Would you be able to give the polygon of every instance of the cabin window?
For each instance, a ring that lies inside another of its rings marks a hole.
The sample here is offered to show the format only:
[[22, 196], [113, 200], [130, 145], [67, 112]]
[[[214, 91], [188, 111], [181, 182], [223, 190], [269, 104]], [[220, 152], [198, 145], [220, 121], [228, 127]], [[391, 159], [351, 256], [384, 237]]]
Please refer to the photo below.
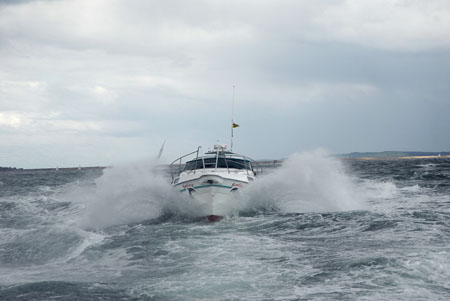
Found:
[[[233, 158], [226, 158], [220, 157], [217, 161], [217, 168], [243, 169], [252, 169], [250, 161], [241, 159]], [[203, 169], [203, 159], [196, 159], [198, 160], [193, 160], [186, 163], [185, 170]], [[216, 162], [216, 158], [205, 158], [204, 160], [205, 168], [215, 168]]]

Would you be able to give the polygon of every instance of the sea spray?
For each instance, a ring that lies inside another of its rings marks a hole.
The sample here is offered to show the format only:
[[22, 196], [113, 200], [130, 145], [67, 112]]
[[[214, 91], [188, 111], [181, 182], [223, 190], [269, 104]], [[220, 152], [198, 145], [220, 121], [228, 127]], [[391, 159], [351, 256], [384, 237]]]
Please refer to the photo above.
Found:
[[294, 153], [285, 161], [281, 167], [259, 177], [255, 183], [249, 186], [242, 196], [244, 210], [267, 209], [273, 209], [285, 212], [324, 212], [357, 210], [365, 208], [364, 196], [346, 172], [342, 162], [332, 157], [325, 150], [320, 149], [310, 152]]
[[162, 213], [165, 203], [170, 201], [172, 197], [172, 191], [169, 179], [163, 175], [163, 171], [157, 168], [155, 162], [138, 162], [105, 169], [102, 176], [96, 180], [96, 185], [95, 192], [87, 198], [87, 209], [82, 222], [87, 226], [96, 228], [100, 228], [108, 226], [152, 219], [159, 217]]
[[[281, 167], [260, 175], [257, 180], [243, 189], [230, 200], [226, 211], [229, 215], [274, 210], [284, 212], [326, 212], [356, 210], [365, 208], [364, 195], [348, 175], [342, 162], [330, 156], [323, 150], [319, 149], [315, 151], [293, 154], [286, 160]], [[196, 217], [200, 211], [200, 204], [194, 199], [182, 198], [180, 194], [173, 190], [165, 170], [158, 168], [154, 161], [132, 163], [105, 169], [102, 176], [95, 181], [95, 189], [88, 194], [85, 198], [86, 209], [83, 215], [82, 224], [86, 227], [101, 228], [113, 225], [123, 224], [157, 218], [166, 213], [187, 217]]]

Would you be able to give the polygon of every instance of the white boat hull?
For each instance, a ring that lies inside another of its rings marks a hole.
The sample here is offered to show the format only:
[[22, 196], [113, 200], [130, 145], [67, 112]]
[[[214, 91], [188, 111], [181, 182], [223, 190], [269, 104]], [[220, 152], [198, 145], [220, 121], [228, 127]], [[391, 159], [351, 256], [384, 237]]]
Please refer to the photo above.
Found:
[[240, 189], [247, 185], [248, 183], [234, 179], [229, 179], [214, 175], [205, 175], [199, 178], [184, 182], [174, 186], [179, 191], [186, 202], [195, 203], [196, 212], [193, 213], [197, 216], [208, 217], [210, 220], [216, 217], [221, 217], [232, 214], [236, 209], [237, 193], [238, 195]]
[[[201, 146], [194, 151], [178, 158], [171, 163], [169, 167], [172, 175], [172, 184], [175, 190], [179, 192], [184, 200], [180, 205], [180, 209], [190, 215], [206, 217], [211, 220], [232, 214], [240, 209], [239, 199], [238, 195], [240, 190], [251, 182], [255, 180], [256, 174], [252, 167], [252, 159], [238, 154], [226, 151], [226, 146], [219, 145], [215, 145], [214, 150], [201, 155]], [[183, 165], [183, 159], [187, 160]]]

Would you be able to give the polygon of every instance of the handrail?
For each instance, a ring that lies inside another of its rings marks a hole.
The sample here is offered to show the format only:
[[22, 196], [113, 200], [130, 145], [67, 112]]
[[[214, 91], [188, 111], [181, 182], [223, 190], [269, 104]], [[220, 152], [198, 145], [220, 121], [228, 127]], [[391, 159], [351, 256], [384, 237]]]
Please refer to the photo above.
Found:
[[[215, 154], [215, 168], [217, 171], [218, 165], [218, 160], [220, 155], [222, 155], [224, 159], [228, 173], [230, 173], [230, 168], [229, 163], [230, 159], [234, 164], [244, 167], [248, 175], [249, 171], [250, 170], [254, 172], [251, 162], [254, 161], [252, 158], [242, 155], [233, 153], [222, 153], [218, 150]], [[197, 150], [184, 155], [174, 160], [169, 166], [169, 168], [171, 173], [172, 181], [174, 181], [174, 172], [173, 167], [176, 162], [178, 162], [178, 173], [182, 172], [181, 167], [183, 158], [196, 154], [194, 167], [193, 172], [195, 175], [197, 168], [197, 164], [200, 156], [202, 163], [202, 169], [205, 170], [206, 168], [205, 162], [205, 158], [203, 155], [199, 155], [202, 147], [198, 146]], [[243, 160], [245, 162], [234, 161], [233, 159]]]
[[[247, 173], [248, 175], [248, 170], [252, 170], [253, 172], [253, 169], [251, 165], [247, 166], [247, 161], [249, 161], [249, 163], [254, 160], [248, 157], [241, 155], [237, 155], [243, 158], [244, 164], [243, 164], [239, 162], [235, 161], [232, 163], [242, 166], [244, 166]], [[228, 164], [226, 159], [227, 155], [227, 154], [224, 154], [224, 157], [227, 167], [229, 173], [229, 169]], [[236, 154], [229, 154], [228, 155], [232, 160], [231, 156], [233, 155], [236, 156]]]
[[228, 163], [226, 157], [226, 156], [225, 154], [224, 159], [227, 169], [228, 173], [230, 173]]
[[[195, 153], [197, 153], [197, 157], [198, 159], [198, 155], [201, 148], [201, 146], [198, 146], [197, 150], [182, 156], [174, 160], [169, 166], [170, 171], [171, 173], [172, 181], [174, 180], [173, 171], [172, 172], [172, 167], [175, 162], [180, 161], [179, 166], [178, 172], [180, 172], [181, 171], [182, 159]], [[203, 163], [203, 168], [204, 166], [204, 161]]]
[[194, 171], [194, 175], [196, 172], [197, 162], [199, 153], [200, 145], [197, 150], [197, 153], [195, 162]]
[[220, 150], [218, 149], [216, 153], [216, 157], [215, 170], [217, 170], [219, 156]]
[[176, 159], [170, 164], [168, 165], [170, 166], [172, 165], [177, 161], [183, 158], [198, 152], [198, 148], [197, 150], [182, 156]]

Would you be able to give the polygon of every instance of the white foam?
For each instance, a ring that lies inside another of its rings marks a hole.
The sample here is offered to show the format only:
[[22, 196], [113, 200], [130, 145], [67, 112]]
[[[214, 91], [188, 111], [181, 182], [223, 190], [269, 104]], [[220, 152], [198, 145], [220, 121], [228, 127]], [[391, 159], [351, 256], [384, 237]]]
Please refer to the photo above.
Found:
[[[239, 197], [229, 202], [229, 212], [237, 213], [254, 209], [274, 207], [283, 212], [324, 212], [357, 210], [365, 208], [365, 196], [346, 172], [345, 168], [341, 161], [330, 156], [323, 149], [310, 152], [296, 153], [290, 156], [281, 167], [260, 177], [245, 189]], [[136, 162], [136, 163], [105, 169], [103, 175], [97, 179], [94, 189], [87, 189], [84, 194], [78, 189], [76, 193], [78, 199], [82, 196], [82, 204], [85, 208], [81, 218], [82, 227], [102, 228], [107, 226], [123, 224], [157, 218], [165, 211], [169, 210], [181, 215], [190, 216], [195, 216], [197, 208], [195, 202], [189, 203], [172, 190], [169, 179], [156, 170], [153, 162]]]
[[97, 232], [88, 231], [84, 231], [80, 229], [77, 232], [82, 238], [81, 242], [73, 248], [72, 249], [71, 251], [64, 259], [65, 262], [78, 258], [86, 249], [95, 245], [97, 245], [103, 242], [106, 236], [102, 234]]
[[293, 154], [285, 161], [281, 167], [266, 175], [257, 180], [254, 184], [250, 186], [246, 194], [247, 200], [247, 206], [252, 207], [261, 206], [274, 206], [285, 212], [322, 212], [356, 210], [365, 208], [365, 199], [362, 193], [357, 189], [356, 185], [347, 174], [341, 161], [330, 156], [323, 150], [320, 149], [312, 152], [297, 153]]
[[96, 180], [96, 188], [92, 195], [86, 196], [86, 211], [81, 221], [84, 226], [100, 228], [112, 225], [129, 223], [158, 217], [161, 213], [165, 202], [170, 196], [172, 190], [168, 179], [156, 171], [152, 162], [140, 162], [131, 164], [105, 169], [103, 175]]
[[400, 190], [408, 192], [417, 192], [421, 191], [421, 187], [417, 184], [416, 185], [410, 186], [402, 187]]
[[395, 184], [391, 181], [383, 181], [369, 180], [365, 180], [361, 185], [361, 189], [369, 201], [370, 200], [389, 200], [393, 198], [398, 197], [399, 190]]

